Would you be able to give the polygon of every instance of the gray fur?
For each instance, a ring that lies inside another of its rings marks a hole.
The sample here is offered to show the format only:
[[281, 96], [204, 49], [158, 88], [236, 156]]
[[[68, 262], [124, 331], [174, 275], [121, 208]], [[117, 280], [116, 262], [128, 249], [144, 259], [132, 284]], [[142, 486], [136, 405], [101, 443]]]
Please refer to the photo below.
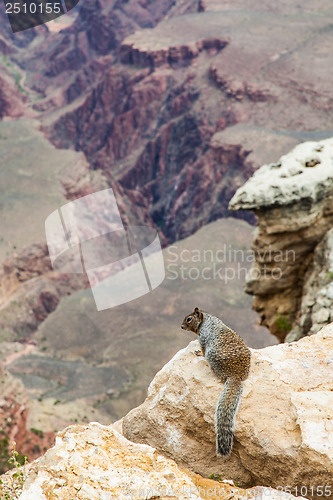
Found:
[[221, 456], [227, 456], [231, 454], [233, 443], [233, 435], [236, 416], [240, 402], [242, 391], [242, 382], [236, 378], [228, 378], [218, 401], [216, 408], [215, 418], [216, 440], [216, 446], [217, 454]]
[[198, 334], [201, 348], [214, 373], [225, 385], [216, 407], [215, 420], [217, 455], [230, 456], [233, 444], [233, 436], [236, 416], [240, 402], [242, 391], [242, 381], [248, 377], [250, 366], [251, 353], [249, 349], [238, 335], [218, 318], [207, 313], [203, 312], [196, 308], [192, 314], [187, 316], [183, 321], [182, 328]]

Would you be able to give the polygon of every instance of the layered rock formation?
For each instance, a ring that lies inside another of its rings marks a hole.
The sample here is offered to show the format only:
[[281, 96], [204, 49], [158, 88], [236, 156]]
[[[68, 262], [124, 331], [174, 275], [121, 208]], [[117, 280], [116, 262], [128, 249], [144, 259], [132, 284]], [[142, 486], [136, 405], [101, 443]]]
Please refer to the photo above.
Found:
[[266, 325], [280, 340], [296, 340], [301, 337], [313, 333], [333, 319], [331, 315], [333, 300], [331, 281], [333, 277], [332, 227], [333, 221], [333, 139], [300, 144], [278, 162], [261, 167], [236, 193], [229, 205], [234, 210], [251, 210], [258, 216], [257, 232], [253, 244], [255, 262], [247, 279], [246, 291], [255, 296], [253, 307], [259, 312], [262, 324]]
[[223, 386], [214, 376], [207, 362], [198, 352], [198, 341], [191, 342], [187, 348], [179, 352], [156, 376], [149, 388], [146, 401], [123, 418], [123, 434], [135, 442], [148, 443], [181, 465], [208, 476], [212, 471], [245, 486], [260, 484], [283, 489], [289, 484], [292, 492], [314, 499], [322, 498], [324, 489], [328, 498], [331, 494], [333, 467], [333, 431], [331, 418], [333, 401], [332, 383], [333, 369], [333, 325], [329, 325], [315, 335], [290, 344], [283, 344], [253, 351], [250, 376], [244, 383], [244, 392], [236, 422], [235, 442], [231, 457], [227, 460], [216, 457], [215, 444], [214, 417], [216, 403]]
[[[298, 5], [296, 1], [272, 7], [268, 3], [239, 0], [234, 6], [227, 2], [188, 0], [152, 2], [118, 1], [111, 5], [104, 1], [95, 2], [88, 0], [81, 6], [77, 17], [71, 26], [58, 33], [35, 39], [32, 50], [15, 54], [15, 59], [26, 72], [26, 85], [40, 94], [40, 99], [32, 103], [52, 141], [59, 147], [73, 148], [85, 152], [92, 169], [102, 169], [112, 186], [122, 199], [130, 223], [149, 222], [159, 227], [166, 243], [189, 235], [204, 224], [228, 214], [228, 203], [234, 192], [260, 164], [254, 161], [260, 154], [263, 141], [274, 143], [274, 161], [289, 148], [292, 141], [304, 138], [303, 134], [312, 130], [323, 131], [332, 128], [330, 90], [329, 38], [332, 9], [326, 0], [320, 0], [318, 6], [321, 16], [307, 4]], [[228, 142], [229, 133], [222, 140], [219, 134], [237, 124], [244, 125], [241, 136]], [[216, 136], [226, 152], [223, 162], [214, 147]], [[241, 156], [243, 140], [249, 145]]]
[[[162, 65], [173, 66], [188, 66], [204, 50], [215, 53], [220, 51], [228, 44], [228, 40], [222, 35], [219, 23], [203, 22], [200, 16], [192, 16], [174, 17], [159, 24], [155, 29], [138, 31], [124, 40], [121, 46], [120, 54], [121, 62], [150, 67], [152, 69]], [[170, 36], [171, 29], [174, 33]]]
[[[126, 500], [159, 499], [196, 500], [208, 498], [215, 500], [242, 500], [247, 497], [259, 500], [265, 495], [271, 500], [291, 500], [295, 497], [290, 494], [284, 495], [271, 489], [257, 488], [246, 491], [236, 487], [227, 481], [218, 482], [203, 478], [198, 475], [182, 469], [172, 460], [165, 458], [150, 446], [131, 443], [116, 431], [112, 426], [105, 427], [95, 423], [84, 426], [72, 426], [59, 433], [56, 439], [56, 445], [40, 459], [30, 466], [26, 474], [20, 500], [68, 500], [74, 498], [80, 500]], [[0, 487], [0, 492], [10, 492], [10, 475], [1, 477], [5, 484]]]

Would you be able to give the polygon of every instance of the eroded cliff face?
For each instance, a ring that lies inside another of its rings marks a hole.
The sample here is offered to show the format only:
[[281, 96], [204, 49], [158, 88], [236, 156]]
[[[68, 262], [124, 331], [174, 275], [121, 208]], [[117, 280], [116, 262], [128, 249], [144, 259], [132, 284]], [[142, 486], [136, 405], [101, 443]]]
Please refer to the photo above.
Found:
[[331, 320], [333, 297], [332, 289], [333, 267], [332, 229], [333, 219], [333, 139], [300, 144], [277, 163], [262, 166], [236, 193], [229, 204], [234, 211], [240, 209], [253, 211], [258, 217], [257, 233], [253, 242], [253, 249], [255, 261], [247, 280], [246, 291], [254, 296], [253, 307], [259, 312], [262, 324], [266, 325], [280, 340], [296, 340], [304, 336], [317, 332], [319, 328]]
[[[240, 0], [232, 11], [227, 3], [198, 0], [150, 2], [121, 1], [113, 3], [87, 0], [70, 26], [58, 33], [49, 33], [46, 27], [34, 30], [15, 41], [3, 30], [14, 60], [21, 67], [24, 90], [32, 93], [28, 100], [29, 111], [35, 114], [53, 143], [58, 147], [78, 150], [85, 153], [91, 170], [101, 170], [121, 201], [121, 209], [130, 224], [150, 223], [158, 227], [164, 244], [188, 236], [204, 224], [229, 214], [228, 203], [237, 188], [243, 184], [263, 161], [274, 161], [301, 138], [304, 131], [332, 129], [329, 78], [330, 65], [320, 64], [330, 56], [326, 38], [332, 13], [327, 1], [321, 0], [320, 7], [325, 15], [319, 17], [309, 6], [288, 5], [288, 15], [283, 5], [275, 8], [246, 0]], [[306, 16], [289, 15], [289, 9], [299, 13], [306, 12]], [[251, 214], [240, 215], [253, 222]], [[77, 197], [84, 192], [78, 188]]]
[[[149, 223], [157, 226], [164, 244], [187, 236], [206, 223], [229, 214], [228, 203], [233, 194], [263, 161], [274, 161], [309, 131], [333, 128], [329, 85], [331, 65], [321, 63], [329, 59], [329, 33], [332, 10], [327, 1], [321, 0], [318, 6], [325, 15], [318, 16], [310, 6], [289, 1], [287, 14], [285, 5], [272, 6], [247, 0], [239, 0], [232, 11], [229, 3], [198, 0], [149, 2], [124, 1], [114, 2], [86, 0], [72, 25], [58, 33], [49, 33], [46, 26], [12, 37], [7, 19], [2, 19], [4, 49], [20, 67], [24, 92], [17, 92], [27, 101], [24, 106], [37, 116], [49, 137], [57, 146], [85, 152], [91, 170], [100, 170], [121, 200], [122, 215], [132, 224]], [[87, 191], [79, 185], [72, 195], [80, 196]], [[253, 221], [251, 213], [239, 215]]]
[[[105, 1], [95, 2], [88, 0], [81, 6], [78, 16], [70, 27], [56, 34], [50, 34], [36, 42], [29, 55], [21, 53], [14, 56], [26, 72], [26, 85], [42, 97], [31, 105], [38, 113], [46, 133], [57, 147], [74, 148], [85, 153], [92, 169], [101, 169], [114, 189], [120, 196], [130, 223], [151, 223], [158, 227], [166, 243], [189, 235], [204, 224], [229, 214], [228, 203], [234, 192], [261, 165], [257, 160], [265, 144], [269, 156], [264, 161], [274, 161], [299, 140], [305, 131], [333, 128], [329, 85], [331, 65], [322, 63], [330, 58], [328, 35], [332, 14], [330, 5], [323, 0], [317, 6], [324, 15], [319, 16], [307, 5], [290, 2], [286, 5], [272, 6], [247, 0], [239, 0], [235, 6], [224, 2], [190, 0], [151, 2], [120, 1], [110, 4]], [[242, 133], [233, 135], [231, 129], [240, 125]]]

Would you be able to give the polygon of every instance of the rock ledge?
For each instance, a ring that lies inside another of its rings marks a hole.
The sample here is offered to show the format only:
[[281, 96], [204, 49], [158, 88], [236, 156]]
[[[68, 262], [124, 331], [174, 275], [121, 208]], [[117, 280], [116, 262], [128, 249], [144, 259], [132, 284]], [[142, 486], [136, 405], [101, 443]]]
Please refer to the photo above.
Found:
[[316, 335], [303, 339], [296, 343], [278, 345], [252, 351], [253, 355], [250, 376], [244, 383], [244, 392], [236, 423], [235, 442], [231, 458], [227, 460], [216, 457], [215, 448], [214, 415], [216, 403], [223, 386], [213, 375], [206, 360], [198, 354], [198, 341], [191, 342], [187, 348], [178, 352], [174, 357], [156, 376], [149, 388], [147, 400], [123, 418], [123, 431], [125, 436], [135, 442], [149, 443], [181, 465], [207, 476], [213, 472], [231, 479], [244, 487], [260, 484], [276, 488], [291, 484], [291, 492], [309, 492], [313, 485], [315, 499], [320, 498], [320, 491], [315, 489], [323, 485], [330, 486], [333, 472], [333, 426], [331, 418], [333, 406], [333, 323]]

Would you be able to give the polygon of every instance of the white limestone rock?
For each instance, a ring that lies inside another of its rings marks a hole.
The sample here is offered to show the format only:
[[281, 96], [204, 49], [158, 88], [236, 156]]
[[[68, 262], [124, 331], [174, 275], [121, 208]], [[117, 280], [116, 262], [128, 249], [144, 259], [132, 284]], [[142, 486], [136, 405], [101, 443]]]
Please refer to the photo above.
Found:
[[333, 137], [327, 140], [306, 142], [298, 145], [290, 152], [282, 157], [278, 163], [265, 165], [258, 169], [254, 174], [243, 186], [239, 188], [230, 202], [230, 208], [234, 210], [245, 209], [258, 209], [264, 207], [287, 205], [293, 204], [302, 200], [310, 200], [315, 203], [324, 197], [333, 192]]
[[226, 460], [216, 456], [215, 445], [214, 416], [216, 403], [223, 386], [215, 377], [205, 359], [197, 353], [198, 341], [191, 342], [187, 348], [177, 353], [174, 357], [156, 376], [149, 388], [147, 398], [143, 404], [126, 415], [123, 420], [123, 431], [125, 436], [135, 442], [149, 443], [181, 465], [205, 475], [216, 473], [233, 480], [244, 487], [256, 484], [268, 485], [274, 488], [290, 486], [293, 494], [303, 486], [303, 495], [314, 488], [313, 498], [320, 499], [320, 487], [324, 485], [332, 489], [333, 461], [333, 323], [315, 335], [290, 344], [282, 344], [253, 351], [250, 377], [244, 382], [244, 392], [236, 422], [235, 441], [231, 458]]
[[[182, 469], [173, 461], [162, 456], [153, 448], [147, 445], [131, 443], [115, 430], [112, 425], [107, 427], [96, 423], [85, 425], [77, 425], [69, 427], [57, 435], [55, 446], [47, 451], [45, 455], [26, 467], [26, 475], [20, 500], [140, 500], [159, 499], [196, 500], [209, 498], [213, 500], [243, 500], [249, 498], [256, 500], [291, 500], [296, 498], [290, 494], [283, 495], [274, 489], [257, 487], [247, 491], [238, 488], [230, 481], [217, 482]], [[1, 499], [6, 492], [9, 498], [18, 498], [19, 491], [14, 492], [9, 488], [14, 484], [10, 479], [10, 472], [1, 477], [0, 492]]]

